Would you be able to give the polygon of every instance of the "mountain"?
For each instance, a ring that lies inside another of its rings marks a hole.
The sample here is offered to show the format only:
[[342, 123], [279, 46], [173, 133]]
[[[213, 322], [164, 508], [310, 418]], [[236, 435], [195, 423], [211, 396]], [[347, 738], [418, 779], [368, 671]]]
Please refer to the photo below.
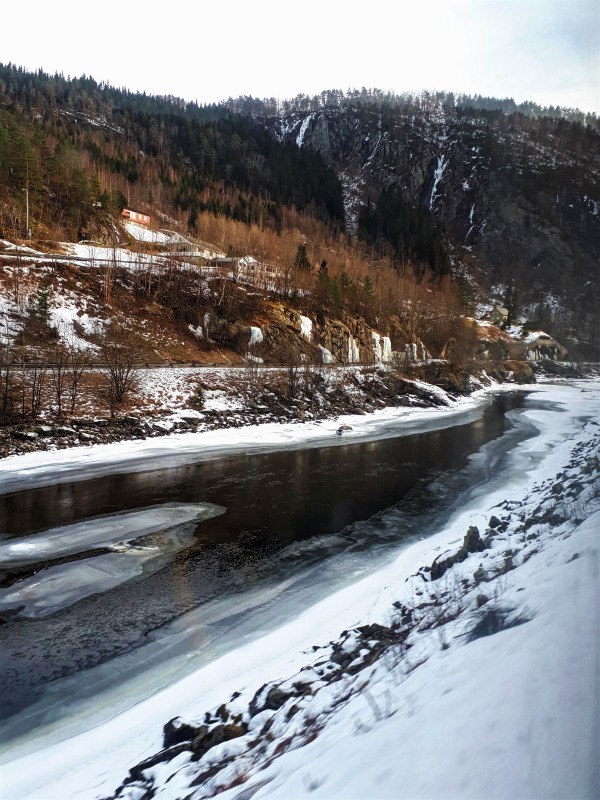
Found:
[[[600, 351], [600, 277], [600, 126], [597, 118], [571, 109], [547, 108], [505, 100], [444, 94], [395, 95], [374, 90], [326, 93], [282, 102], [242, 98], [204, 107], [171, 96], [157, 97], [112, 87], [85, 76], [75, 79], [0, 65], [0, 234], [7, 238], [23, 235], [28, 224], [36, 240], [91, 239], [114, 244], [114, 220], [125, 205], [145, 211], [165, 224], [204, 239], [223, 221], [218, 246], [235, 255], [253, 254], [281, 265], [301, 293], [312, 283], [320, 302], [342, 308], [350, 282], [358, 294], [378, 290], [382, 301], [372, 305], [373, 322], [384, 328], [396, 290], [384, 293], [379, 278], [384, 270], [387, 282], [415, 280], [433, 293], [448, 279], [465, 311], [482, 313], [496, 302], [509, 308], [509, 322], [527, 321], [566, 342], [573, 354], [595, 359]], [[305, 248], [305, 260], [294, 259], [299, 245]], [[294, 246], [280, 246], [283, 233]]]
[[564, 337], [580, 335], [597, 344], [600, 340], [597, 309], [600, 305], [600, 137], [597, 118], [558, 109], [540, 109], [531, 105], [506, 112], [502, 102], [481, 98], [458, 98], [444, 94], [397, 97], [376, 93], [331, 93], [319, 98], [298, 98], [274, 112], [270, 104], [231, 103], [232, 109], [254, 114], [281, 142], [293, 142], [301, 148], [314, 150], [336, 171], [343, 186], [346, 230], [402, 260], [425, 261], [436, 271], [465, 274], [498, 295], [497, 299], [512, 306], [513, 317], [522, 311]]

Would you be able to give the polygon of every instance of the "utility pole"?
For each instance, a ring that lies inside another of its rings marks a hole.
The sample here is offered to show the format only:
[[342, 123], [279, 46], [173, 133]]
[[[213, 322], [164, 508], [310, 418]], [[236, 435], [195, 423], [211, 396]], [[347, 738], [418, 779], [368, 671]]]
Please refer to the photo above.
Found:
[[27, 239], [31, 239], [31, 230], [29, 224], [29, 190], [27, 184], [26, 193], [26, 221]]
[[29, 222], [29, 180], [28, 161], [27, 157], [26, 164], [26, 186], [25, 190], [26, 200], [26, 238], [31, 240], [31, 232]]

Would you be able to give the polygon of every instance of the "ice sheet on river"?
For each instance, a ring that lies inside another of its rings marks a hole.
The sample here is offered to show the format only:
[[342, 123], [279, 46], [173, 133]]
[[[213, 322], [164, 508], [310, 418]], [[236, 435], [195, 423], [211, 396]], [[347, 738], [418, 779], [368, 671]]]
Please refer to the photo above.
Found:
[[134, 548], [130, 553], [106, 554], [83, 560], [59, 565], [45, 569], [31, 578], [22, 580], [8, 589], [0, 589], [0, 613], [10, 611], [19, 616], [34, 618], [47, 616], [89, 595], [110, 589], [142, 573], [145, 562], [158, 556], [157, 548]]
[[7, 588], [0, 589], [0, 615], [34, 618], [47, 616], [93, 594], [106, 591], [136, 577], [159, 570], [179, 552], [194, 542], [194, 523], [219, 515], [226, 511], [223, 507], [208, 503], [170, 504], [94, 519], [46, 531], [0, 544], [0, 566], [11, 567], [40, 562], [99, 549], [109, 549], [114, 552], [87, 556], [44, 567], [33, 574], [20, 579]]
[[28, 563], [39, 562], [96, 549], [106, 548], [117, 543], [126, 543], [137, 539], [188, 522], [205, 520], [225, 512], [224, 508], [208, 503], [168, 503], [162, 505], [113, 515], [95, 518], [69, 525], [55, 528], [28, 536], [8, 539], [0, 540], [0, 564]]

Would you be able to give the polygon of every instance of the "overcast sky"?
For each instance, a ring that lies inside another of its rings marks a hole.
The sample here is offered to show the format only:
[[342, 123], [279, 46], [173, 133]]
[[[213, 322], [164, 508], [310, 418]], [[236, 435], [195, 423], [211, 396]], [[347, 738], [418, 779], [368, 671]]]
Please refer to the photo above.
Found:
[[291, 97], [299, 93], [313, 94], [329, 88], [376, 87], [398, 91], [427, 89], [474, 93], [576, 107], [600, 114], [600, 1], [596, 0], [392, 0], [385, 2], [310, 0], [291, 3], [284, 0], [221, 0], [159, 3], [116, 1], [27, 0], [21, 3], [4, 3], [1, 16], [0, 61], [72, 76], [86, 74], [118, 86], [155, 94], [169, 94], [204, 103], [239, 95]]

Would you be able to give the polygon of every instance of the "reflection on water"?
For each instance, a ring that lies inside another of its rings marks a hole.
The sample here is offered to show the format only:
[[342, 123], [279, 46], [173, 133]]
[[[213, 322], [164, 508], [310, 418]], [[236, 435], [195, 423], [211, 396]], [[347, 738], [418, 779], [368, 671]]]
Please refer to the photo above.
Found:
[[[3, 717], [17, 713], [50, 690], [60, 697], [61, 681], [70, 676], [146, 646], [148, 661], [168, 656], [166, 644], [154, 652], [148, 643], [160, 640], [165, 626], [178, 630], [175, 620], [181, 620], [181, 631], [171, 639], [197, 649], [212, 647], [227, 629], [233, 637], [239, 620], [253, 602], [267, 608], [271, 596], [282, 614], [286, 597], [309, 586], [312, 598], [349, 578], [387, 550], [416, 535], [423, 535], [459, 501], [461, 492], [486, 476], [486, 456], [470, 459], [487, 442], [499, 437], [507, 428], [505, 411], [522, 405], [522, 395], [503, 395], [485, 410], [481, 419], [469, 424], [398, 438], [337, 446], [232, 457], [195, 464], [41, 488], [0, 497], [0, 531], [16, 536], [83, 521], [90, 517], [169, 503], [212, 503], [227, 508], [226, 514], [197, 523], [192, 544], [157, 572], [142, 574], [110, 590], [86, 597], [44, 619], [14, 620], [0, 626], [0, 664], [4, 689]], [[186, 613], [195, 609], [200, 622], [188, 630]]]

